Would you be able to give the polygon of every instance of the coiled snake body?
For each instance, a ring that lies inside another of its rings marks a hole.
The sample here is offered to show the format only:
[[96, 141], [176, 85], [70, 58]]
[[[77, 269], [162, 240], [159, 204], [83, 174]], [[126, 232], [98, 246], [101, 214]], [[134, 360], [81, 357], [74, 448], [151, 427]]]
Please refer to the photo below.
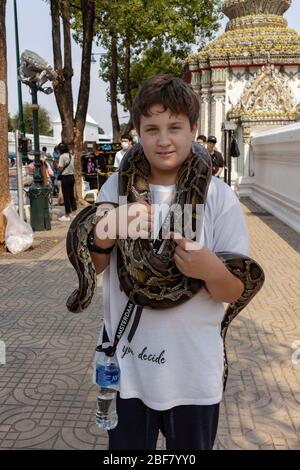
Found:
[[[203, 287], [203, 281], [186, 277], [177, 270], [173, 257], [175, 246], [174, 240], [165, 240], [162, 251], [159, 255], [153, 251], [154, 240], [136, 239], [117, 239], [117, 254], [118, 274], [121, 288], [132, 302], [138, 305], [150, 307], [154, 309], [168, 308], [184, 303]], [[67, 308], [74, 313], [80, 312], [90, 305], [96, 286], [96, 273], [87, 246], [87, 239], [88, 235], [106, 211], [117, 204], [101, 203], [88, 207], [81, 211], [71, 224], [68, 232], [66, 245], [69, 259], [78, 276], [79, 286], [70, 296], [67, 301]], [[175, 203], [182, 208], [186, 204], [190, 204], [192, 208], [192, 230], [196, 230], [197, 214], [196, 207], [200, 204], [205, 204], [207, 192], [211, 177], [211, 161], [207, 152], [200, 145], [194, 144], [191, 154], [182, 165], [178, 172], [176, 184], [176, 198]], [[264, 272], [257, 262], [246, 256], [234, 253], [216, 253], [230, 271], [242, 281], [245, 287], [243, 293], [239, 299], [227, 306], [221, 327], [221, 333], [224, 343], [224, 356], [225, 360], [224, 381], [225, 386], [228, 370], [225, 347], [225, 338], [229, 324], [246, 306], [262, 287], [264, 280]], [[123, 159], [118, 178], [119, 184], [119, 195], [126, 196], [128, 203], [146, 201], [151, 204], [151, 198], [148, 182], [148, 177], [150, 170], [149, 164], [140, 146], [136, 145]]]

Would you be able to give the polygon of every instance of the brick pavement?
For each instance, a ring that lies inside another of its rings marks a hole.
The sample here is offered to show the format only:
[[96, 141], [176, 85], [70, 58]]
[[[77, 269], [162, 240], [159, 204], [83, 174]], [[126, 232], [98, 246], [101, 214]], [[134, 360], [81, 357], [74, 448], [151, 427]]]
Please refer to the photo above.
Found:
[[[19, 258], [8, 255], [0, 258], [0, 337], [6, 344], [6, 365], [0, 364], [0, 449], [105, 449], [107, 445], [106, 435], [99, 432], [94, 423], [96, 389], [91, 383], [91, 365], [101, 320], [101, 279], [94, 301], [85, 313], [76, 315], [69, 313], [65, 307], [65, 299], [77, 283], [76, 275], [66, 259], [63, 241], [58, 241], [58, 234], [62, 239], [67, 227], [56, 226], [58, 231], [52, 231], [57, 243], [35, 256], [36, 251]], [[251, 239], [251, 255], [264, 266], [267, 281], [264, 288], [248, 308], [235, 319], [227, 338], [230, 372], [225, 398], [222, 404], [216, 449], [300, 449], [300, 444], [300, 350], [298, 364], [292, 363], [292, 353], [297, 356], [293, 342], [298, 340], [300, 349], [300, 297], [299, 290], [300, 268], [300, 236], [249, 200], [244, 200], [243, 205]], [[164, 445], [160, 438], [159, 447]]]

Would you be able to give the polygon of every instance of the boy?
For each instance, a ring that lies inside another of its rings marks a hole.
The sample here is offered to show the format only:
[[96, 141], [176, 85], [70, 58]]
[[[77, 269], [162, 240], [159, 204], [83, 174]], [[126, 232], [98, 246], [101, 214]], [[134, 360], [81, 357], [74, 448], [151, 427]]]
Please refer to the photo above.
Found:
[[[196, 243], [183, 239], [178, 239], [174, 259], [177, 267], [185, 276], [205, 280], [205, 286], [189, 300], [183, 304], [169, 309], [153, 310], [144, 308], [139, 325], [130, 344], [125, 331], [118, 345], [117, 355], [121, 372], [120, 395], [117, 400], [118, 426], [109, 432], [109, 450], [155, 449], [159, 430], [166, 436], [166, 449], [212, 449], [216, 435], [220, 402], [222, 398], [223, 346], [219, 328], [225, 311], [221, 302], [232, 302], [242, 294], [243, 288], [241, 281], [230, 273], [214, 253], [224, 251], [248, 254], [247, 235], [239, 202], [230, 188], [221, 181], [213, 177], [208, 190], [204, 219], [204, 247], [195, 246], [193, 251], [187, 251], [187, 244]], [[190, 86], [178, 78], [161, 74], [146, 81], [136, 97], [133, 110], [134, 121], [144, 153], [150, 165], [149, 187], [153, 203], [172, 203], [176, 192], [176, 175], [183, 162], [189, 157], [195, 136], [199, 111], [198, 97]], [[98, 274], [105, 270], [103, 282], [104, 312], [104, 322], [109, 339], [113, 340], [120, 318], [128, 299], [119, 286], [115, 248], [110, 254], [91, 254]], [[102, 188], [98, 200], [118, 203], [118, 175], [113, 175]], [[140, 213], [140, 229], [146, 239], [151, 227], [151, 207], [146, 203], [135, 203]], [[120, 230], [117, 222], [114, 237], [103, 239], [97, 238], [97, 226], [94, 232], [94, 243], [103, 250], [113, 247]], [[130, 204], [110, 210], [105, 217], [108, 227], [125, 209], [128, 226], [133, 219], [128, 215]], [[127, 333], [132, 327], [128, 324]]]

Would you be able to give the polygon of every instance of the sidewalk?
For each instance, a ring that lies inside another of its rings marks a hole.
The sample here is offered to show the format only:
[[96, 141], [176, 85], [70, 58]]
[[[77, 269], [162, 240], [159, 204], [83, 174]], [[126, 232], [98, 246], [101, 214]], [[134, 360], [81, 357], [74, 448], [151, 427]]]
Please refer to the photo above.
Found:
[[[91, 384], [92, 361], [101, 321], [101, 279], [95, 298], [88, 310], [80, 314], [71, 314], [65, 307], [66, 298], [77, 286], [76, 274], [66, 258], [64, 237], [68, 226], [55, 221], [52, 232], [40, 232], [36, 237], [44, 240], [43, 250], [38, 248], [18, 256], [6, 255], [0, 259], [0, 338], [6, 344], [6, 365], [0, 364], [0, 449], [107, 449], [107, 437], [95, 425], [96, 387]], [[215, 448], [220, 449], [300, 449], [300, 350], [298, 364], [292, 363], [293, 342], [300, 339], [300, 295], [299, 290], [300, 268], [300, 236], [249, 200], [242, 200], [250, 235], [252, 256], [260, 262], [265, 270], [267, 280], [264, 288], [247, 309], [236, 318], [228, 333], [229, 378], [225, 397], [222, 404], [218, 434]], [[163, 440], [159, 439], [159, 447], [163, 446]]]

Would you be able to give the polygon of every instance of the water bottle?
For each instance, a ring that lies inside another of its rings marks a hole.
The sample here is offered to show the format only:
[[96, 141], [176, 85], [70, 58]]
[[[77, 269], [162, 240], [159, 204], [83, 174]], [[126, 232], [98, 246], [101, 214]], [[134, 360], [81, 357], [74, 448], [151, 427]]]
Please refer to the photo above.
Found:
[[120, 377], [120, 371], [117, 360], [115, 356], [112, 357], [106, 356], [104, 352], [101, 352], [96, 365], [96, 376], [95, 380], [99, 388], [97, 399], [96, 425], [103, 430], [108, 430], [113, 429], [117, 426], [118, 420], [116, 409], [116, 400]]

